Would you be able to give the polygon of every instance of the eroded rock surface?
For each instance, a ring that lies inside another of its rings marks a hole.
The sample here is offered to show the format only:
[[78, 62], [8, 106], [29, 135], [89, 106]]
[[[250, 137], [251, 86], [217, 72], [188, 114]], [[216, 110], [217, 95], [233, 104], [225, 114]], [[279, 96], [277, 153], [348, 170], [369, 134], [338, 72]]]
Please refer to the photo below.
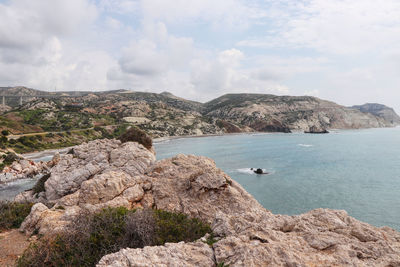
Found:
[[203, 267], [214, 266], [213, 251], [208, 245], [200, 241], [186, 244], [184, 242], [176, 243], [167, 243], [163, 246], [153, 247], [148, 246], [142, 249], [123, 249], [116, 253], [103, 257], [97, 266], [101, 267], [138, 266], [147, 266], [151, 267], [166, 266], [182, 266]]
[[154, 154], [137, 143], [122, 143], [114, 140], [104, 140], [91, 142], [74, 148], [74, 154], [63, 156], [60, 161], [51, 171], [51, 176], [47, 182], [44, 201], [47, 206], [40, 203], [36, 204], [20, 229], [29, 234], [36, 231], [44, 235], [64, 230], [81, 209], [93, 211], [109, 206], [115, 207], [122, 206], [129, 208], [154, 208], [182, 212], [209, 222], [218, 241], [210, 246], [201, 241], [189, 243], [168, 244], [164, 246], [146, 247], [142, 249], [124, 249], [116, 253], [104, 256], [97, 266], [213, 266], [223, 263], [230, 266], [400, 266], [400, 233], [387, 227], [379, 228], [361, 222], [349, 216], [345, 211], [324, 209], [317, 209], [298, 216], [275, 215], [264, 208], [237, 183], [217, 167], [210, 158], [188, 155], [178, 155], [170, 159], [161, 160], [156, 162]]

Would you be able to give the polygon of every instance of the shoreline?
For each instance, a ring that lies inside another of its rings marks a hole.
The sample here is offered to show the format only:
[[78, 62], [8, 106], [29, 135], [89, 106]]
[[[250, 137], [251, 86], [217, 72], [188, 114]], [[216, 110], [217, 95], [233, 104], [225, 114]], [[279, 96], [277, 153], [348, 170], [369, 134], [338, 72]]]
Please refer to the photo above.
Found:
[[[225, 136], [248, 135], [255, 134], [259, 135], [278, 134], [289, 134], [291, 133], [275, 132], [259, 132], [256, 131], [252, 132], [228, 133], [211, 134], [195, 135], [168, 136], [155, 138], [153, 140], [153, 144], [159, 144], [170, 140], [190, 138], [201, 138], [212, 137]], [[36, 159], [48, 156], [53, 156], [57, 152], [63, 154], [76, 145], [73, 146], [39, 151], [20, 154], [24, 158], [35, 161]], [[378, 129], [396, 128], [400, 128], [400, 124], [399, 126], [391, 127], [369, 128], [347, 129], [339, 129], [335, 128], [333, 129], [329, 129], [332, 133], [337, 133], [341, 131], [361, 130]], [[304, 134], [303, 130], [292, 130], [292, 134]]]
[[58, 153], [63, 154], [67, 153], [70, 148], [75, 147], [73, 146], [69, 146], [71, 147], [66, 147], [57, 149], [53, 149], [45, 150], [34, 152], [19, 154], [23, 157], [30, 160], [35, 161], [35, 159], [41, 158], [49, 156], [54, 156], [54, 154]]

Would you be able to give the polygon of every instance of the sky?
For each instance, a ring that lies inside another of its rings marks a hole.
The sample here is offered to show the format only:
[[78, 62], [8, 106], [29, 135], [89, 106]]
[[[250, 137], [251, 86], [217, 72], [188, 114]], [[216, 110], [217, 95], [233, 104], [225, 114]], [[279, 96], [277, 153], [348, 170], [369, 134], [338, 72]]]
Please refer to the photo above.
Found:
[[348, 105], [376, 102], [388, 105], [400, 112], [400, 1], [396, 0], [231, 0], [14, 0], [0, 0], [0, 86], [14, 86], [21, 85], [37, 89], [52, 91], [129, 89], [136, 91], [160, 92], [167, 91], [185, 98], [204, 102], [227, 93], [261, 93], [283, 95], [310, 95]]

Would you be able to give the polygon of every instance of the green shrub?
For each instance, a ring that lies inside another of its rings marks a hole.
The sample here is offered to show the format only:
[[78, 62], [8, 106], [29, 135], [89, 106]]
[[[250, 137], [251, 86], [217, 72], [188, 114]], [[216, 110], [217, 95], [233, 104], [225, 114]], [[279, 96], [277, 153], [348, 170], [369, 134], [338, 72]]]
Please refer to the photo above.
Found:
[[3, 161], [3, 163], [7, 166], [11, 165], [13, 162], [20, 159], [15, 153], [11, 152], [9, 153], [5, 156], [5, 157]]
[[193, 241], [203, 236], [211, 231], [210, 227], [196, 219], [192, 219], [185, 215], [171, 212], [156, 210], [128, 210], [125, 208], [122, 207], [118, 208], [107, 208], [95, 214], [81, 213], [73, 222], [68, 233], [55, 236], [43, 237], [29, 247], [18, 261], [18, 266], [22, 267], [27, 266], [94, 266], [104, 255], [115, 252], [127, 247], [136, 248], [153, 245], [162, 244], [168, 242]]
[[0, 231], [1, 231], [13, 228], [19, 228], [21, 224], [26, 217], [30, 212], [31, 208], [33, 204], [29, 203], [24, 203], [4, 202], [0, 202]]
[[37, 181], [35, 185], [32, 189], [34, 194], [38, 194], [38, 193], [46, 191], [45, 190], [45, 182], [50, 178], [50, 174], [45, 174]]
[[54, 136], [54, 134], [52, 133], [47, 133], [46, 136], [48, 138], [53, 138]]
[[119, 139], [122, 143], [129, 142], [137, 142], [141, 144], [148, 149], [151, 149], [152, 145], [152, 140], [150, 136], [149, 136], [143, 131], [137, 128], [133, 127], [129, 128], [124, 134], [121, 135]]
[[1, 133], [3, 136], [8, 136], [10, 132], [7, 130], [2, 130]]
[[156, 232], [158, 245], [161, 245], [167, 242], [178, 242], [183, 241], [187, 242], [195, 240], [203, 236], [207, 233], [211, 233], [211, 227], [203, 223], [197, 218], [190, 219], [186, 214], [180, 213], [172, 213], [167, 211], [161, 210], [155, 210], [157, 221], [157, 227]]
[[1, 136], [0, 138], [0, 142], [3, 143], [7, 143], [8, 142], [8, 138], [5, 136]]

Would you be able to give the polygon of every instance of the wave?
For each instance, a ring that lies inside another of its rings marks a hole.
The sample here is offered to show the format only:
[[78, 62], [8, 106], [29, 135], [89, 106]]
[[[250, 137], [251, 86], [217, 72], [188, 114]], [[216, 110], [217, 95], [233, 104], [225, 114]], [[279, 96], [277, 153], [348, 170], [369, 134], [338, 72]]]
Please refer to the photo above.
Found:
[[172, 140], [171, 139], [167, 139], [165, 140], [158, 140], [153, 142], [155, 145], [168, 143]]
[[298, 144], [298, 146], [305, 147], [313, 147], [313, 145], [309, 144]]

